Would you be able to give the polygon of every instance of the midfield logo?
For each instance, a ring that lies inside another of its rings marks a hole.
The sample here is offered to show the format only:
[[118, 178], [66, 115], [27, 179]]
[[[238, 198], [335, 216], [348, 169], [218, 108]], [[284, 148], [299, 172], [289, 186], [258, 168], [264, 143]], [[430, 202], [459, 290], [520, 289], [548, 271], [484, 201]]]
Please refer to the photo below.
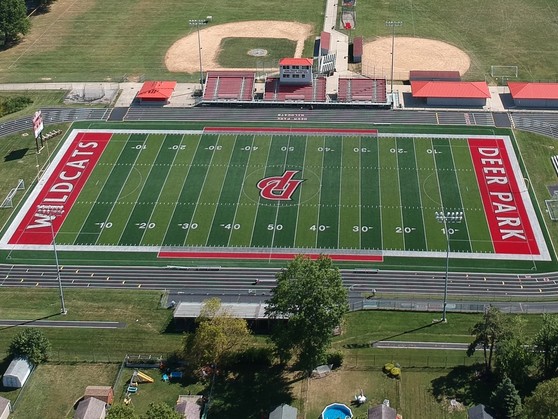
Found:
[[257, 183], [257, 186], [260, 190], [260, 196], [265, 199], [272, 200], [291, 200], [292, 195], [303, 180], [296, 180], [292, 178], [300, 171], [296, 170], [286, 170], [282, 176], [264, 178]]

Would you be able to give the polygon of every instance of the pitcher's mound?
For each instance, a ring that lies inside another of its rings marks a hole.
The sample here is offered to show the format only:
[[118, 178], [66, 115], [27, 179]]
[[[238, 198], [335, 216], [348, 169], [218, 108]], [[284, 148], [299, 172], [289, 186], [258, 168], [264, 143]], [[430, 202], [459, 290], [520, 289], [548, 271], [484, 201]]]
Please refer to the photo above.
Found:
[[[444, 70], [459, 71], [462, 76], [470, 68], [470, 58], [465, 52], [456, 47], [441, 41], [420, 38], [402, 37], [396, 37], [394, 44], [394, 80], [408, 80], [410, 70], [426, 70], [439, 71]], [[365, 43], [363, 48], [362, 71], [366, 76], [391, 78], [391, 60], [392, 38], [388, 37]]]

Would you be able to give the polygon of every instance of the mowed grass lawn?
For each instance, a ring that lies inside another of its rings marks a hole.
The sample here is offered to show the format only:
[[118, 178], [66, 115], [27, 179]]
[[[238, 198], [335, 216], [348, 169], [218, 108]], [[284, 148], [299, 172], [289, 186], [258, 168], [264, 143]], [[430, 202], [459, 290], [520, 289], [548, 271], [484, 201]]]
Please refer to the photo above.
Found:
[[[167, 0], [156, 2], [149, 0], [116, 2], [108, 0], [90, 0], [86, 2], [59, 0], [53, 4], [50, 13], [31, 17], [33, 28], [21, 44], [0, 53], [0, 82], [47, 81], [86, 81], [117, 80], [126, 76], [144, 76], [148, 78], [170, 78], [181, 80], [193, 80], [198, 76], [168, 73], [164, 65], [165, 52], [177, 40], [196, 29], [188, 26], [188, 20], [213, 16], [212, 25], [229, 22], [261, 19], [295, 21], [313, 24], [317, 35], [323, 26], [324, 1], [295, 2], [246, 0], [241, 6], [234, 2], [218, 2]], [[390, 35], [390, 30], [385, 25], [386, 20], [402, 20], [404, 25], [396, 30], [398, 35], [444, 40], [466, 51], [472, 60], [466, 79], [482, 79], [489, 74], [491, 65], [518, 65], [521, 78], [528, 80], [555, 80], [557, 73], [558, 53], [552, 41], [558, 37], [558, 27], [553, 23], [558, 10], [558, 4], [544, 0], [507, 0], [504, 8], [500, 2], [465, 4], [459, 0], [427, 0], [423, 1], [404, 0], [395, 2], [375, 1], [358, 3], [356, 29], [350, 36], [363, 35], [367, 40]], [[311, 38], [306, 44], [305, 56], [311, 54]]]
[[[37, 319], [60, 320], [82, 320], [115, 321], [126, 323], [126, 327], [119, 329], [76, 329], [50, 328], [42, 329], [52, 345], [51, 357], [53, 361], [103, 361], [120, 362], [126, 354], [148, 354], [165, 355], [181, 348], [182, 334], [167, 331], [172, 317], [172, 310], [159, 308], [161, 293], [152, 291], [112, 291], [77, 289], [65, 289], [65, 304], [69, 312], [66, 316], [61, 316], [59, 312], [60, 304], [57, 291], [53, 289], [25, 290], [3, 288], [0, 293], [0, 319], [11, 319], [32, 320]], [[11, 339], [20, 331], [17, 327], [0, 328], [0, 353], [6, 353]]]
[[39, 366], [31, 376], [17, 404], [14, 412], [10, 417], [14, 419], [50, 419], [73, 418], [74, 414], [74, 403], [83, 396], [86, 387], [90, 385], [107, 385], [112, 386], [116, 377], [120, 364], [70, 364], [66, 365], [54, 364], [45, 364]]
[[[127, 1], [93, 0], [78, 2], [71, 0], [58, 0], [53, 4], [49, 13], [31, 17], [32, 29], [20, 45], [0, 52], [0, 82], [81, 81], [99, 81], [108, 80], [117, 81], [125, 76], [136, 77], [143, 75], [147, 78], [168, 78], [182, 80], [193, 80], [198, 75], [186, 75], [168, 72], [164, 64], [165, 53], [175, 41], [195, 32], [195, 28], [188, 25], [188, 19], [202, 19], [209, 15], [213, 16], [211, 26], [229, 22], [265, 19], [291, 21], [313, 24], [317, 33], [321, 29], [324, 0], [315, 0], [304, 2], [286, 2], [279, 0], [271, 0], [264, 3], [257, 0], [247, 0], [241, 3], [225, 1], [209, 3], [202, 0], [164, 0], [155, 2], [151, 0]], [[313, 39], [307, 43], [310, 48]]]
[[[353, 371], [342, 369], [333, 372], [326, 377], [309, 379], [306, 391], [304, 381], [297, 382], [293, 387], [293, 393], [297, 398], [306, 395], [305, 418], [319, 418], [325, 406], [333, 402], [343, 403], [352, 408], [354, 417], [366, 417], [368, 408], [380, 404], [385, 400], [389, 400], [391, 406], [404, 418], [423, 419], [446, 418], [465, 419], [467, 415], [465, 409], [452, 410], [448, 407], [449, 402], [442, 401], [438, 402], [432, 393], [432, 381], [447, 374], [448, 370], [420, 371], [409, 371], [403, 370], [400, 380], [390, 379], [379, 369], [364, 371]], [[367, 398], [367, 402], [360, 406], [352, 405], [355, 395], [359, 394], [361, 389]]]

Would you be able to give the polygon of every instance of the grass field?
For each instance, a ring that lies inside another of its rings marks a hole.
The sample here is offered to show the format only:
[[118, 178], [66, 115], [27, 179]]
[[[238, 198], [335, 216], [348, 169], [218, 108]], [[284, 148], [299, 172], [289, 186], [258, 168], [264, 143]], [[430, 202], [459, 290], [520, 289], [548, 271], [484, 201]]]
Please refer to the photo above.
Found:
[[[233, 21], [270, 19], [313, 23], [317, 35], [323, 24], [324, 2], [316, 0], [309, 2], [268, 2], [264, 5], [255, 0], [244, 1], [241, 7], [229, 2], [208, 3], [201, 1], [164, 0], [156, 3], [146, 0], [133, 3], [92, 0], [85, 4], [64, 0], [59, 0], [53, 4], [51, 13], [31, 17], [32, 29], [21, 45], [0, 52], [0, 82], [60, 81], [88, 81], [117, 80], [124, 77], [175, 78], [182, 80], [195, 80], [196, 75], [169, 74], [164, 65], [165, 51], [177, 40], [196, 29], [188, 27], [188, 19], [198, 19], [212, 14], [214, 25]], [[385, 2], [376, 0], [358, 4], [356, 30], [352, 35], [364, 35], [368, 40], [378, 36], [390, 36], [389, 28], [385, 27], [385, 20], [400, 20], [405, 23], [396, 32], [402, 35], [444, 40], [466, 51], [471, 57], [472, 66], [466, 77], [470, 79], [482, 79], [490, 72], [490, 65], [518, 65], [521, 78], [528, 80], [556, 80], [558, 55], [553, 43], [558, 35], [558, 29], [554, 23], [554, 17], [558, 12], [558, 4], [544, 0], [506, 0], [505, 7], [499, 2], [472, 4], [465, 7], [460, 0], [449, 0], [441, 4], [438, 0]], [[306, 54], [310, 53], [312, 40], [308, 40]], [[543, 27], [544, 31], [533, 29]]]
[[[219, 65], [230, 68], [263, 68], [264, 64], [267, 67], [275, 67], [281, 58], [294, 56], [296, 46], [296, 42], [287, 39], [265, 38], [224, 38], [221, 43], [218, 58]], [[256, 57], [248, 55], [248, 51], [254, 48], [266, 49], [267, 53], [265, 57]]]
[[[150, 131], [102, 133], [74, 131], [48, 172], [50, 179], [28, 199], [20, 217], [3, 240], [10, 245], [50, 245], [50, 220], [34, 213], [36, 204], [64, 201], [67, 214], [52, 219], [60, 249], [89, 246], [159, 251], [161, 256], [194, 250], [198, 257], [217, 257], [214, 252], [236, 252], [230, 257], [266, 258], [281, 254], [325, 252], [343, 260], [380, 260], [384, 256], [445, 256], [447, 242], [444, 226], [436, 221], [435, 212], [464, 210], [463, 222], [448, 227], [452, 254], [485, 258], [492, 254], [507, 258], [534, 257], [538, 248], [544, 256], [545, 241], [510, 244], [496, 236], [489, 212], [492, 205], [505, 215], [512, 207], [499, 202], [486, 203], [491, 181], [479, 178], [475, 150], [488, 150], [486, 141], [502, 141], [460, 137], [397, 135], [378, 135], [373, 131], [279, 131], [271, 133], [264, 131], [200, 131], [166, 132]], [[535, 230], [538, 225], [532, 209], [520, 217]], [[94, 155], [88, 160], [79, 160], [73, 155]], [[514, 224], [500, 217], [497, 225]], [[514, 192], [516, 179], [509, 178], [509, 184]], [[505, 153], [514, 156], [509, 143]], [[60, 182], [71, 178], [80, 183]]]
[[53, 418], [72, 418], [74, 414], [74, 404], [83, 394], [87, 385], [113, 385], [119, 366], [118, 364], [78, 364], [68, 365], [46, 364], [38, 367], [31, 377], [21, 397], [11, 418], [18, 419]]

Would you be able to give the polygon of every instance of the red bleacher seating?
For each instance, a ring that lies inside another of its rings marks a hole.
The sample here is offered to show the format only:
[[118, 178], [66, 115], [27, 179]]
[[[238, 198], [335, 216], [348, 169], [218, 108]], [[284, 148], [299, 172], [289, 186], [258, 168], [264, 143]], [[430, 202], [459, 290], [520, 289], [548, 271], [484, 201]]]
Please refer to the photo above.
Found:
[[365, 101], [377, 103], [386, 103], [387, 99], [386, 84], [386, 79], [352, 78], [340, 78], [338, 84], [338, 96], [337, 98], [339, 102], [352, 102]]
[[220, 101], [224, 100], [247, 101], [252, 101], [255, 79], [255, 72], [231, 71], [222, 71], [218, 72], [208, 72], [205, 84], [203, 97], [204, 101]]
[[326, 83], [325, 78], [320, 77], [313, 80], [313, 85], [300, 85], [282, 84], [279, 82], [279, 78], [270, 78], [266, 79], [265, 86], [264, 101], [293, 101], [316, 102], [322, 102], [326, 100]]

